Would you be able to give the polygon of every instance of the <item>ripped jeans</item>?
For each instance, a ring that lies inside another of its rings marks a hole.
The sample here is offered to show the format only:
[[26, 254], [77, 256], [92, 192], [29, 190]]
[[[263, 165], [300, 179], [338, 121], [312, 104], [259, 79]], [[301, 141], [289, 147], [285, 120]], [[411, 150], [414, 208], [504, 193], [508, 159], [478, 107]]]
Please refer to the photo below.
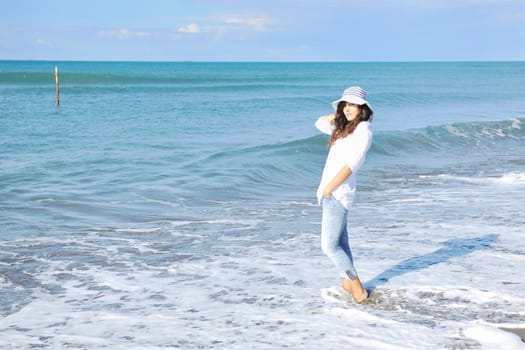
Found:
[[322, 216], [321, 245], [322, 251], [330, 258], [340, 273], [341, 278], [353, 279], [358, 276], [353, 264], [353, 259], [348, 239], [347, 220], [348, 210], [336, 199], [332, 195], [328, 198], [322, 198]]

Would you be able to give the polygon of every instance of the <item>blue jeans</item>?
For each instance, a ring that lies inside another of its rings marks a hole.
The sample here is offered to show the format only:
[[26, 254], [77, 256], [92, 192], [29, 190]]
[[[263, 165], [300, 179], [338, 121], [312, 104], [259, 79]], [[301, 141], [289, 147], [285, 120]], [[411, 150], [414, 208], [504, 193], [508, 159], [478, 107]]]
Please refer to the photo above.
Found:
[[353, 259], [348, 239], [347, 220], [348, 210], [336, 199], [332, 196], [322, 199], [322, 218], [321, 241], [322, 251], [332, 260], [339, 272], [342, 278], [353, 279], [358, 276], [353, 264]]

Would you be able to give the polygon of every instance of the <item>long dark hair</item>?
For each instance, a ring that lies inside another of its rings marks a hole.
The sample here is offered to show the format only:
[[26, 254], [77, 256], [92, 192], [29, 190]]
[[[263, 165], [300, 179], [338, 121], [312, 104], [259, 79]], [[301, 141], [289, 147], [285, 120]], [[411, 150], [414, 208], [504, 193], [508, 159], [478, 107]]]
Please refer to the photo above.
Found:
[[341, 101], [338, 105], [333, 122], [332, 122], [335, 127], [332, 133], [329, 141], [327, 146], [331, 146], [337, 140], [340, 138], [343, 138], [353, 133], [356, 128], [360, 122], [364, 121], [368, 121], [372, 119], [373, 111], [366, 104], [358, 105], [359, 111], [358, 116], [354, 119], [350, 121], [347, 120], [343, 112], [343, 110], [347, 103], [346, 101]]

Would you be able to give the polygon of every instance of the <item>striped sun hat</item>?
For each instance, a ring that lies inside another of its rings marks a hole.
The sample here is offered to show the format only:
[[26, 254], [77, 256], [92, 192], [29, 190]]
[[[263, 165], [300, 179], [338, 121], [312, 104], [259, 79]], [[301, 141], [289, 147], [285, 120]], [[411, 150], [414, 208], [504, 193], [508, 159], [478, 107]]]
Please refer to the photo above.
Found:
[[345, 101], [351, 103], [358, 104], [356, 105], [361, 105], [365, 104], [372, 110], [370, 103], [366, 99], [366, 91], [361, 88], [357, 86], [353, 86], [345, 89], [341, 98], [331, 103], [335, 111], [337, 110], [337, 106], [341, 101]]

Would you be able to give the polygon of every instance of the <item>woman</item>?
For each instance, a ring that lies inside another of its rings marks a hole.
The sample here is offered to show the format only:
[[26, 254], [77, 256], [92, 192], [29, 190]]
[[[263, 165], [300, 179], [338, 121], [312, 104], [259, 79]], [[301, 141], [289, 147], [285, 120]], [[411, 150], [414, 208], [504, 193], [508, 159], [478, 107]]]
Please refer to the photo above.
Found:
[[322, 222], [321, 243], [323, 252], [331, 259], [340, 273], [343, 289], [351, 293], [355, 300], [360, 303], [368, 297], [367, 291], [363, 288], [353, 264], [353, 259], [348, 239], [347, 222], [347, 215], [354, 198], [356, 189], [356, 174], [363, 163], [367, 152], [372, 142], [372, 133], [370, 128], [373, 112], [369, 103], [366, 99], [366, 92], [359, 87], [350, 87], [343, 92], [342, 97], [332, 103], [335, 110], [335, 114], [320, 117], [315, 124], [321, 132], [331, 135], [328, 144], [330, 148], [326, 161], [317, 194], [318, 201], [322, 206]]

